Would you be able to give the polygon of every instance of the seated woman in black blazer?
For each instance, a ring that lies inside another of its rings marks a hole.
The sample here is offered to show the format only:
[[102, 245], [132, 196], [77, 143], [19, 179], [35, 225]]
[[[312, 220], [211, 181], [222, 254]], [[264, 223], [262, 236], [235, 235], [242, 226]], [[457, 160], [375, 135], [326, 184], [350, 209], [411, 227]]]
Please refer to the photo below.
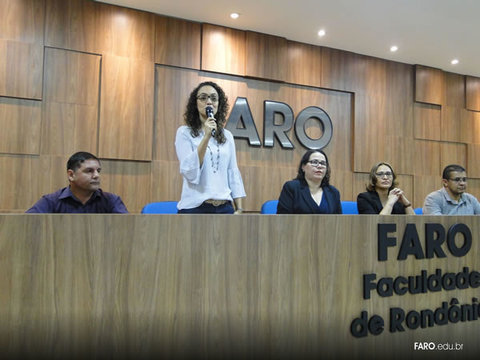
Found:
[[334, 187], [329, 185], [330, 173], [330, 169], [327, 156], [322, 150], [309, 150], [303, 156], [300, 163], [296, 179], [286, 182], [283, 186], [279, 199], [277, 210], [277, 214], [341, 214], [342, 210], [340, 200], [340, 192]]
[[366, 188], [368, 192], [360, 193], [357, 198], [357, 206], [359, 214], [410, 214], [415, 215], [411, 202], [406, 197], [403, 191], [397, 187], [396, 176], [392, 168], [388, 163], [381, 162], [374, 165], [371, 170], [369, 179], [369, 183]]

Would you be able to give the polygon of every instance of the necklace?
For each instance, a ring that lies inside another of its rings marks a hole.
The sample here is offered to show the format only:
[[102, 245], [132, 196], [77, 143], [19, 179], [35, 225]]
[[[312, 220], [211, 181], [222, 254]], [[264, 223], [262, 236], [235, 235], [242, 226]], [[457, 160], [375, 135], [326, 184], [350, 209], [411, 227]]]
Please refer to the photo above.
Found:
[[217, 144], [217, 150], [216, 163], [215, 165], [213, 153], [209, 145], [207, 145], [208, 150], [209, 150], [211, 161], [211, 165], [214, 173], [217, 173], [219, 168], [219, 162], [220, 156], [219, 152], [220, 152], [218, 141]]

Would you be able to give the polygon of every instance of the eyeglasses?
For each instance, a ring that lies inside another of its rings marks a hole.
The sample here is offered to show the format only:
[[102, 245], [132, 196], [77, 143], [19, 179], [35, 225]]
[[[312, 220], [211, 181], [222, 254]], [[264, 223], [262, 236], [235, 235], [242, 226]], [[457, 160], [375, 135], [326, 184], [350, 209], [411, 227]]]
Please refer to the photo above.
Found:
[[206, 102], [209, 97], [211, 101], [215, 103], [219, 100], [217, 95], [215, 94], [208, 95], [208, 94], [203, 93], [199, 95], [198, 94], [197, 99], [203, 102]]
[[391, 172], [379, 172], [374, 174], [376, 175], [376, 176], [380, 178], [384, 177], [385, 176], [389, 177], [393, 176], [393, 173]]
[[326, 167], [327, 165], [326, 161], [310, 160], [312, 161], [308, 161], [308, 163], [315, 167], [320, 167], [318, 166]]
[[460, 182], [467, 182], [467, 177], [458, 177], [450, 179], [449, 178], [450, 181], [457, 182], [457, 183]]

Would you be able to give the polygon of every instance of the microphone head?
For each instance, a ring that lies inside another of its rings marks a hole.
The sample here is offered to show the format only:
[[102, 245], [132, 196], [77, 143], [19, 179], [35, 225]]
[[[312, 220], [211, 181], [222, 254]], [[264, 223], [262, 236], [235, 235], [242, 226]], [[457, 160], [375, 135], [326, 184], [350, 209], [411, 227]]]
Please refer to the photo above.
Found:
[[209, 105], [206, 108], [206, 114], [208, 118], [214, 117], [213, 107]]

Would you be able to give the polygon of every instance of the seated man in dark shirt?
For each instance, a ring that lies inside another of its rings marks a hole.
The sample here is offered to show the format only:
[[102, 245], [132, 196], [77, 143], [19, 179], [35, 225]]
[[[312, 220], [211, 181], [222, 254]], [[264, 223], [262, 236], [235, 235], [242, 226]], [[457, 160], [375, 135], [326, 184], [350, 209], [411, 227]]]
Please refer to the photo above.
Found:
[[50, 194], [45, 195], [26, 212], [29, 213], [129, 213], [120, 197], [112, 193], [104, 192], [100, 189], [100, 173], [101, 171], [100, 160], [92, 154], [85, 152], [77, 152], [71, 156], [67, 163], [67, 174], [69, 182], [69, 186]]

